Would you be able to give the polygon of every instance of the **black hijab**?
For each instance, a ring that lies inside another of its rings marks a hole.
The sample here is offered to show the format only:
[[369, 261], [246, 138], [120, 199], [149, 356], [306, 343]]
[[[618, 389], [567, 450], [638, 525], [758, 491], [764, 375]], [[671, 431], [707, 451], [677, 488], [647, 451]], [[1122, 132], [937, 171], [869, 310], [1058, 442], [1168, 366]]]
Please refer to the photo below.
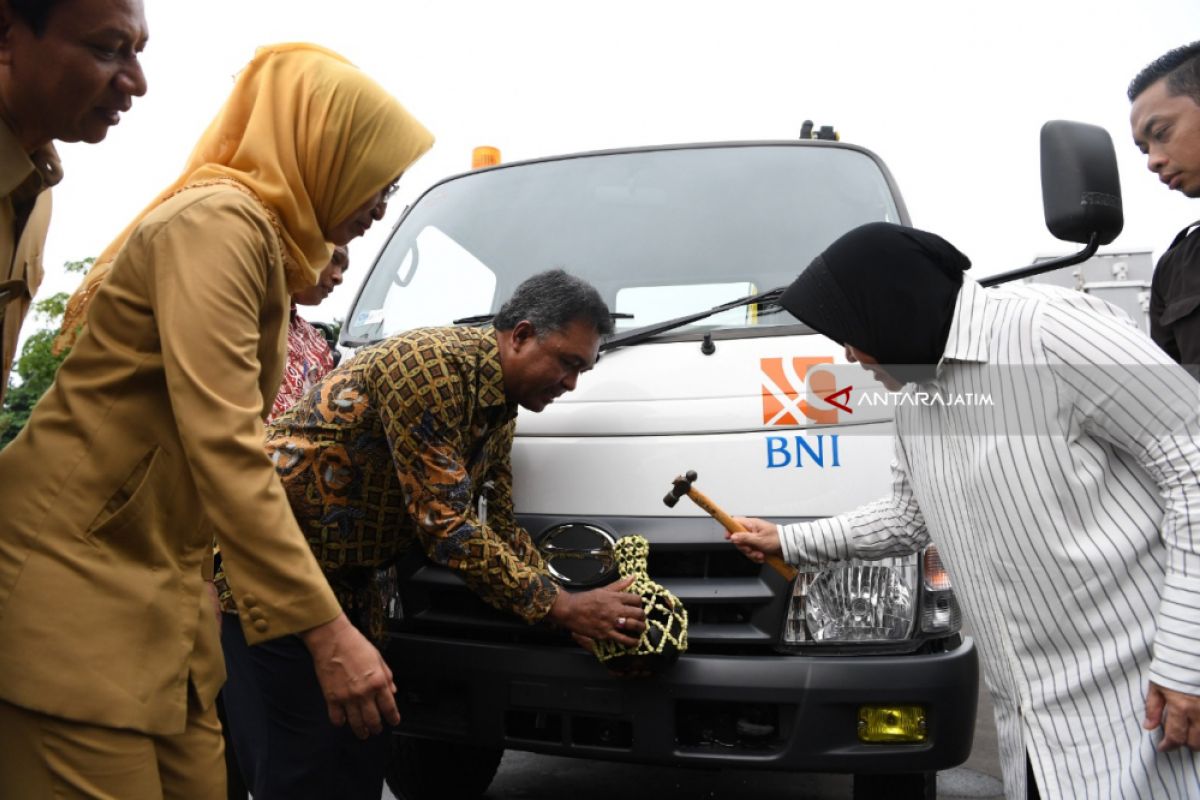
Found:
[[815, 259], [782, 294], [780, 304], [801, 321], [840, 344], [852, 346], [876, 359], [895, 377], [904, 382], [929, 380], [943, 354], [957, 298], [969, 259], [938, 235], [903, 226], [880, 222], [863, 225], [844, 234]]

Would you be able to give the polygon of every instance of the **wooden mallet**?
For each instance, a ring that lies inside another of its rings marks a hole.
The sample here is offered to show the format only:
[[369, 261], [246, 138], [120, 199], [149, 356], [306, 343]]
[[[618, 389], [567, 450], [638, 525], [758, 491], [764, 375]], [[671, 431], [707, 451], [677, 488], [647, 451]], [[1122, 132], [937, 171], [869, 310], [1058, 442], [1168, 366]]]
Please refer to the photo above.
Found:
[[[694, 471], [689, 471], [674, 479], [671, 490], [664, 498], [664, 504], [673, 509], [680, 498], [686, 495], [699, 507], [714, 518], [730, 533], [741, 532], [745, 530], [730, 516], [705, 495], [693, 487], [699, 475]], [[777, 555], [766, 555], [766, 562], [780, 575], [790, 581], [796, 577], [798, 570], [785, 562]]]

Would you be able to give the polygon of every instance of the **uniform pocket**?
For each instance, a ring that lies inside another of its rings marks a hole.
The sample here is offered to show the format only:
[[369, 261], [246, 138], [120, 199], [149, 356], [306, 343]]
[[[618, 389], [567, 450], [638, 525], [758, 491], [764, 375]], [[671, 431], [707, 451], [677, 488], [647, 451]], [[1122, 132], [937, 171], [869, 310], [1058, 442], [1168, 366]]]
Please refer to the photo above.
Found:
[[1190, 315], [1200, 307], [1200, 294], [1171, 302], [1165, 307], [1158, 323], [1163, 326], [1169, 326]]
[[155, 447], [141, 459], [119, 489], [109, 500], [89, 526], [86, 537], [94, 542], [101, 540], [126, 526], [136, 516], [151, 494], [149, 477], [161, 454], [161, 448]]

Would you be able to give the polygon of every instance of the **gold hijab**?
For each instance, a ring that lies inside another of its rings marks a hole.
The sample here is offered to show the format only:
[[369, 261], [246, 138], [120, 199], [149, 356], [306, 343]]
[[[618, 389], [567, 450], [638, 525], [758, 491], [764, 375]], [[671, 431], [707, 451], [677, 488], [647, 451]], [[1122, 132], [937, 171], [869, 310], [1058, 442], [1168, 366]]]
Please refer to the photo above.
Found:
[[381, 87], [338, 54], [312, 44], [294, 43], [262, 47], [241, 74], [224, 106], [200, 138], [180, 176], [151, 202], [105, 249], [69, 302], [55, 350], [70, 347], [86, 317], [87, 306], [112, 267], [113, 259], [143, 218], [162, 202], [189, 186], [227, 181], [251, 193], [271, 214], [284, 246], [288, 288], [292, 292], [314, 284], [334, 251], [324, 233], [346, 218], [397, 177], [433, 145], [433, 136]]

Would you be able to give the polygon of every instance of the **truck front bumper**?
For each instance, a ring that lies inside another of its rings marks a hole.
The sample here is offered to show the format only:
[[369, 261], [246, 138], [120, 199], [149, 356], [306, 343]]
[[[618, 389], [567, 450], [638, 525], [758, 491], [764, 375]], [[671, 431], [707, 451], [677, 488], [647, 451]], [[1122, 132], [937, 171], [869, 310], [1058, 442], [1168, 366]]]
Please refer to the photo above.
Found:
[[[386, 652], [400, 690], [401, 734], [551, 754], [661, 764], [840, 773], [928, 772], [956, 766], [967, 759], [972, 747], [978, 684], [978, 660], [973, 640], [966, 636], [955, 649], [935, 654], [825, 656], [771, 654], [740, 656], [686, 654], [663, 674], [647, 679], [613, 679], [595, 658], [577, 648], [473, 642], [396, 632]], [[907, 744], [865, 744], [858, 739], [858, 712], [862, 705], [918, 705], [924, 709], [927, 735], [924, 742]]]

